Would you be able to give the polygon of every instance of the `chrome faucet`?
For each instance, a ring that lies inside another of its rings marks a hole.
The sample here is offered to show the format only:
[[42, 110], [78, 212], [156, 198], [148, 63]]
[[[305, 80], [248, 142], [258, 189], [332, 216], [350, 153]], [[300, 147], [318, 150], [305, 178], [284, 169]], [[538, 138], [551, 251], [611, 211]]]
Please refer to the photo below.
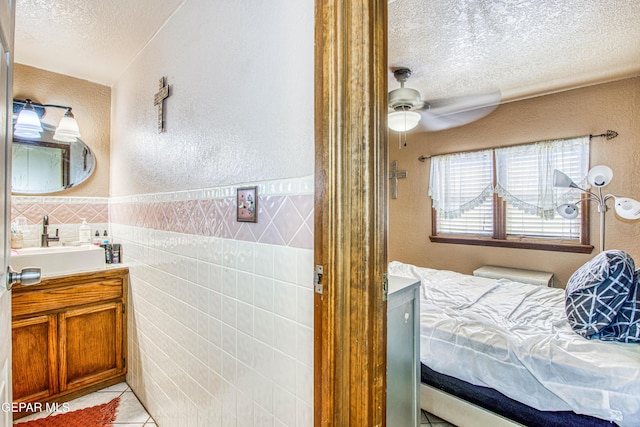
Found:
[[50, 241], [59, 241], [59, 234], [58, 236], [59, 231], [60, 230], [56, 229], [56, 234], [54, 237], [50, 237], [48, 233], [48, 228], [49, 222], [48, 215], [45, 215], [43, 219], [43, 231], [41, 235], [41, 247], [48, 247]]

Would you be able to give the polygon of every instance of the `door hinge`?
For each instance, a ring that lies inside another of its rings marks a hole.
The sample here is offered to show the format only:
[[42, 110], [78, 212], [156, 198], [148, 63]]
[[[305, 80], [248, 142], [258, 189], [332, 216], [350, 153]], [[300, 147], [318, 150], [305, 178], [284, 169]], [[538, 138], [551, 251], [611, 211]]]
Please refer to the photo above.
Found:
[[316, 265], [316, 267], [314, 271], [314, 286], [315, 292], [319, 294], [323, 294], [323, 286], [322, 282], [323, 274], [323, 266], [321, 265]]
[[385, 273], [383, 275], [383, 301], [386, 301], [388, 296], [388, 275], [389, 274]]
[[126, 368], [126, 357], [123, 357], [122, 362], [123, 360], [123, 367]]
[[122, 304], [122, 312], [123, 314], [126, 313], [126, 308], [125, 304]]

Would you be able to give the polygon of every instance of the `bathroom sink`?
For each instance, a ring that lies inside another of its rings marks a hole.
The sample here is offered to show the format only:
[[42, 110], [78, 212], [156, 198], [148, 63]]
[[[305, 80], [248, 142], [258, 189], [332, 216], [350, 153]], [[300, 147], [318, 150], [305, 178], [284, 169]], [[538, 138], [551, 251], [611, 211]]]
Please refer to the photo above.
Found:
[[18, 272], [27, 267], [37, 267], [41, 269], [42, 277], [47, 277], [74, 273], [88, 271], [100, 270], [105, 268], [105, 253], [103, 248], [93, 245], [86, 245], [82, 246], [61, 246], [37, 248], [28, 248], [12, 250], [9, 263], [13, 270]]

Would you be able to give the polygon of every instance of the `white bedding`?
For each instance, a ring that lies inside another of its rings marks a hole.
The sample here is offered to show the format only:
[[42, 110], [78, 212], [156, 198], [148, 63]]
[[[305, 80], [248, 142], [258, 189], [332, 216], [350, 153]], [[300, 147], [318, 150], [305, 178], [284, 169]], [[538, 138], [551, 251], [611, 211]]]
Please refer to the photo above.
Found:
[[490, 387], [513, 399], [540, 410], [549, 411], [568, 410], [616, 422], [621, 426], [640, 426], [640, 345], [584, 339], [574, 332], [569, 325], [564, 311], [564, 290], [524, 284], [502, 279], [498, 280], [475, 277], [449, 271], [421, 268], [397, 262], [390, 262], [388, 271], [390, 275], [421, 279], [420, 347], [421, 361], [435, 371], [458, 378], [472, 384]]

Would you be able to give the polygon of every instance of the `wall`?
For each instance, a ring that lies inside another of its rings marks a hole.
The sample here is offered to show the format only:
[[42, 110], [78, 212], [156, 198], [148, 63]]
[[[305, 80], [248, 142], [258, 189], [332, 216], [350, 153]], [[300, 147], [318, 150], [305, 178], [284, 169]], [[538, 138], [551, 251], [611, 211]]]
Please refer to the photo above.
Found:
[[259, 183], [258, 223], [236, 223], [235, 218], [235, 187], [113, 198], [111, 207], [112, 230], [125, 249], [124, 260], [131, 268], [131, 308], [128, 313], [129, 352], [127, 381], [159, 425], [199, 426], [204, 425], [268, 425], [311, 426], [313, 410], [313, 288], [310, 280], [313, 262], [312, 240], [313, 204], [313, 178]]
[[[39, 103], [71, 106], [80, 128], [81, 138], [91, 149], [96, 157], [96, 167], [93, 174], [84, 182], [73, 188], [60, 192], [42, 196], [12, 195], [12, 222], [19, 216], [27, 218], [28, 228], [25, 232], [25, 246], [39, 246], [43, 215], [49, 215], [52, 236], [58, 228], [61, 241], [77, 241], [78, 237], [77, 233], [81, 218], [86, 218], [94, 229], [99, 229], [101, 234], [108, 226], [108, 207], [110, 159], [110, 123], [111, 91], [109, 87], [87, 81], [20, 64], [14, 64], [14, 99], [30, 98]], [[62, 109], [48, 108], [43, 122], [56, 126], [64, 113]]]
[[[409, 133], [406, 147], [398, 148], [396, 132], [390, 134], [389, 161], [399, 160], [399, 170], [408, 170], [409, 178], [399, 180], [399, 199], [390, 201], [389, 259], [440, 269], [447, 269], [470, 274], [477, 267], [488, 264], [551, 271], [556, 274], [556, 286], [564, 287], [571, 274], [597, 252], [599, 234], [597, 209], [592, 205], [590, 221], [591, 242], [596, 248], [591, 255], [433, 243], [428, 240], [431, 230], [431, 200], [427, 196], [429, 176], [429, 162], [418, 162], [418, 157], [454, 152], [590, 134], [600, 134], [609, 129], [617, 131], [620, 136], [609, 141], [602, 138], [594, 139], [591, 145], [591, 165], [606, 164], [614, 170], [614, 177], [611, 184], [605, 188], [606, 192], [640, 200], [640, 152], [637, 145], [640, 138], [640, 77], [636, 77], [502, 105], [486, 118], [463, 127], [432, 133]], [[628, 251], [640, 265], [640, 222], [621, 220], [610, 210], [606, 216], [606, 249], [620, 249]]]
[[[43, 104], [52, 104], [70, 106], [79, 125], [83, 140], [91, 149], [96, 157], [96, 168], [91, 177], [77, 187], [69, 189], [54, 195], [66, 197], [80, 196], [85, 197], [109, 197], [110, 145], [110, 127], [111, 89], [106, 86], [64, 75], [20, 64], [15, 64], [14, 71], [14, 99], [24, 99], [28, 98]], [[64, 109], [48, 108], [42, 122], [56, 126], [64, 113]]]
[[93, 232], [98, 230], [101, 236], [104, 231], [109, 229], [108, 206], [109, 198], [90, 197], [36, 196], [17, 196], [12, 196], [11, 215], [12, 221], [20, 216], [25, 218], [28, 224], [27, 229], [23, 231], [24, 247], [39, 247], [41, 243], [42, 224], [44, 215], [48, 215], [50, 227], [48, 231], [50, 236], [54, 236], [57, 229], [60, 239], [60, 243], [52, 243], [51, 246], [68, 242], [78, 242], [78, 227], [82, 223], [82, 219], [86, 219]]
[[[188, 0], [142, 52], [114, 86], [112, 114], [113, 125], [111, 187], [113, 196], [181, 190], [235, 183], [304, 176], [313, 173], [313, 1], [294, 2], [283, 0], [267, 3], [256, 1], [236, 2]], [[166, 133], [157, 132], [157, 110], [152, 100], [158, 89], [158, 79], [163, 76], [167, 78], [171, 95], [164, 103]]]
[[[187, 0], [135, 59], [113, 87], [111, 159], [111, 225], [115, 241], [123, 243], [125, 261], [132, 267], [129, 315], [128, 382], [159, 425], [312, 426], [313, 402], [313, 293], [312, 289], [313, 171], [313, 1], [231, 2], [204, 0]], [[235, 188], [247, 185], [259, 185], [258, 223], [242, 224], [235, 222]], [[164, 103], [166, 131], [159, 134], [153, 99], [161, 76], [167, 77], [171, 95]]]

